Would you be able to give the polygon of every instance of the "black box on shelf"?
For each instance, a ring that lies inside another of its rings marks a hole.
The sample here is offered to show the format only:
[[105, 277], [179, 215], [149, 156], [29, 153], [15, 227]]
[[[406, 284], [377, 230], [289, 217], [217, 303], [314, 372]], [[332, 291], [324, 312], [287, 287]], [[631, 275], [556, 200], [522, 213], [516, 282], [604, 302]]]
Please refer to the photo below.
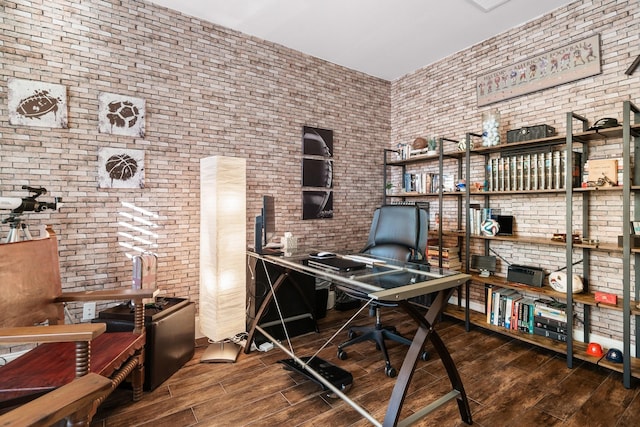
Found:
[[537, 139], [540, 139], [553, 136], [556, 134], [555, 128], [545, 124], [541, 125], [538, 125], [512, 130], [507, 131], [507, 143], [519, 142]]
[[[636, 248], [640, 248], [640, 235], [631, 235], [630, 238], [630, 247], [636, 249]], [[621, 235], [619, 236], [618, 237], [618, 246], [621, 247], [623, 246], [623, 236]]]
[[544, 270], [538, 267], [518, 265], [513, 264], [508, 266], [507, 281], [514, 282], [536, 287], [542, 287], [544, 276]]

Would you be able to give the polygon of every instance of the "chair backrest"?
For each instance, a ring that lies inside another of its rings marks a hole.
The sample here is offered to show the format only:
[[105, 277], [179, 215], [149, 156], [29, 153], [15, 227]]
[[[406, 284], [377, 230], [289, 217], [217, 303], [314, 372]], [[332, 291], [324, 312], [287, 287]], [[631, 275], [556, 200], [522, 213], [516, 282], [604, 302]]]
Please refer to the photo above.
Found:
[[418, 260], [424, 260], [428, 238], [428, 212], [416, 206], [408, 205], [389, 205], [378, 208], [374, 213], [367, 244], [361, 252], [383, 257], [403, 261]]
[[47, 230], [49, 237], [12, 243], [0, 244], [0, 285], [2, 289], [2, 296], [0, 300], [0, 327], [11, 327], [30, 326], [44, 322], [51, 324], [64, 324], [63, 306], [54, 300], [62, 294], [58, 255], [58, 249], [56, 237], [50, 226]]

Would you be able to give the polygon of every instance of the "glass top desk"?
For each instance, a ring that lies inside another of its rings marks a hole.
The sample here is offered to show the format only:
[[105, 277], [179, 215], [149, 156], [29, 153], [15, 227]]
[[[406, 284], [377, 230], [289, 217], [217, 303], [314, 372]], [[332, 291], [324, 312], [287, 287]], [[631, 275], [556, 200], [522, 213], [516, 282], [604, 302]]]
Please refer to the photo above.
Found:
[[[278, 288], [292, 271], [305, 273], [318, 278], [330, 281], [341, 290], [365, 300], [396, 303], [417, 322], [418, 327], [401, 367], [393, 390], [391, 394], [383, 424], [377, 420], [309, 366], [291, 351], [275, 340], [274, 344], [300, 364], [311, 375], [351, 406], [374, 425], [381, 426], [401, 426], [410, 425], [452, 399], [456, 399], [462, 420], [468, 424], [472, 424], [471, 412], [460, 376], [448, 351], [435, 329], [441, 314], [456, 287], [464, 284], [470, 279], [470, 275], [415, 263], [402, 263], [390, 260], [376, 258], [366, 255], [364, 259], [359, 255], [337, 255], [343, 258], [352, 258], [358, 261], [366, 261], [366, 268], [342, 272], [307, 264], [310, 258], [308, 253], [289, 256], [267, 255], [248, 252], [248, 256], [256, 257], [258, 262], [275, 264], [283, 269], [277, 277], [269, 278], [271, 291], [264, 299], [250, 327], [247, 343], [253, 342], [255, 332], [259, 331], [269, 338], [267, 333], [258, 326], [262, 312], [271, 303]], [[446, 370], [453, 389], [440, 398], [403, 420], [399, 420], [400, 413], [414, 371], [428, 339], [438, 354]], [[430, 293], [437, 293], [425, 315], [421, 313], [408, 299]], [[245, 353], [251, 352], [250, 345], [245, 345]]]

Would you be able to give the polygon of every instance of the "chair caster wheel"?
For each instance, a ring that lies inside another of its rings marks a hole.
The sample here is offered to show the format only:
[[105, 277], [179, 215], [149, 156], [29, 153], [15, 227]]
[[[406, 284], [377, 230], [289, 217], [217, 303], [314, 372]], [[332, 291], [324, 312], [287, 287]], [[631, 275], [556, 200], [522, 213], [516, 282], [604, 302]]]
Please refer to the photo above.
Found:
[[348, 335], [349, 339], [353, 339], [357, 337], [357, 333], [353, 331], [349, 331]]
[[395, 378], [397, 374], [397, 373], [396, 369], [390, 366], [386, 366], [385, 369], [385, 375], [390, 378]]
[[421, 357], [420, 357], [422, 361], [426, 361], [430, 359], [429, 358], [430, 356], [428, 351], [424, 350], [421, 354]]
[[341, 360], [345, 360], [349, 357], [348, 356], [347, 352], [341, 349], [339, 349], [337, 353], [338, 358]]

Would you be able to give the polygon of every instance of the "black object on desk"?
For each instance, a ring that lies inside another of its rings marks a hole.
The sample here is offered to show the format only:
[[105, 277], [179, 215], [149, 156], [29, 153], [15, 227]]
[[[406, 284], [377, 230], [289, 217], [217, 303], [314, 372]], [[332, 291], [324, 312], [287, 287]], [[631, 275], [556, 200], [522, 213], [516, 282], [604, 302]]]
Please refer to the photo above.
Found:
[[308, 260], [308, 265], [320, 268], [324, 268], [335, 271], [340, 271], [347, 272], [355, 270], [364, 269], [366, 266], [366, 264], [358, 261], [354, 261], [349, 259], [343, 258], [333, 257], [335, 258], [312, 258]]
[[[146, 304], [144, 320], [146, 329], [145, 360], [145, 373], [144, 390], [148, 391], [153, 390], [172, 375], [193, 357], [195, 349], [195, 304], [186, 299], [178, 298], [168, 298], [158, 297], [155, 304]], [[133, 330], [134, 313], [128, 304], [113, 307], [100, 312], [98, 318], [92, 321], [106, 323], [108, 332]]]

